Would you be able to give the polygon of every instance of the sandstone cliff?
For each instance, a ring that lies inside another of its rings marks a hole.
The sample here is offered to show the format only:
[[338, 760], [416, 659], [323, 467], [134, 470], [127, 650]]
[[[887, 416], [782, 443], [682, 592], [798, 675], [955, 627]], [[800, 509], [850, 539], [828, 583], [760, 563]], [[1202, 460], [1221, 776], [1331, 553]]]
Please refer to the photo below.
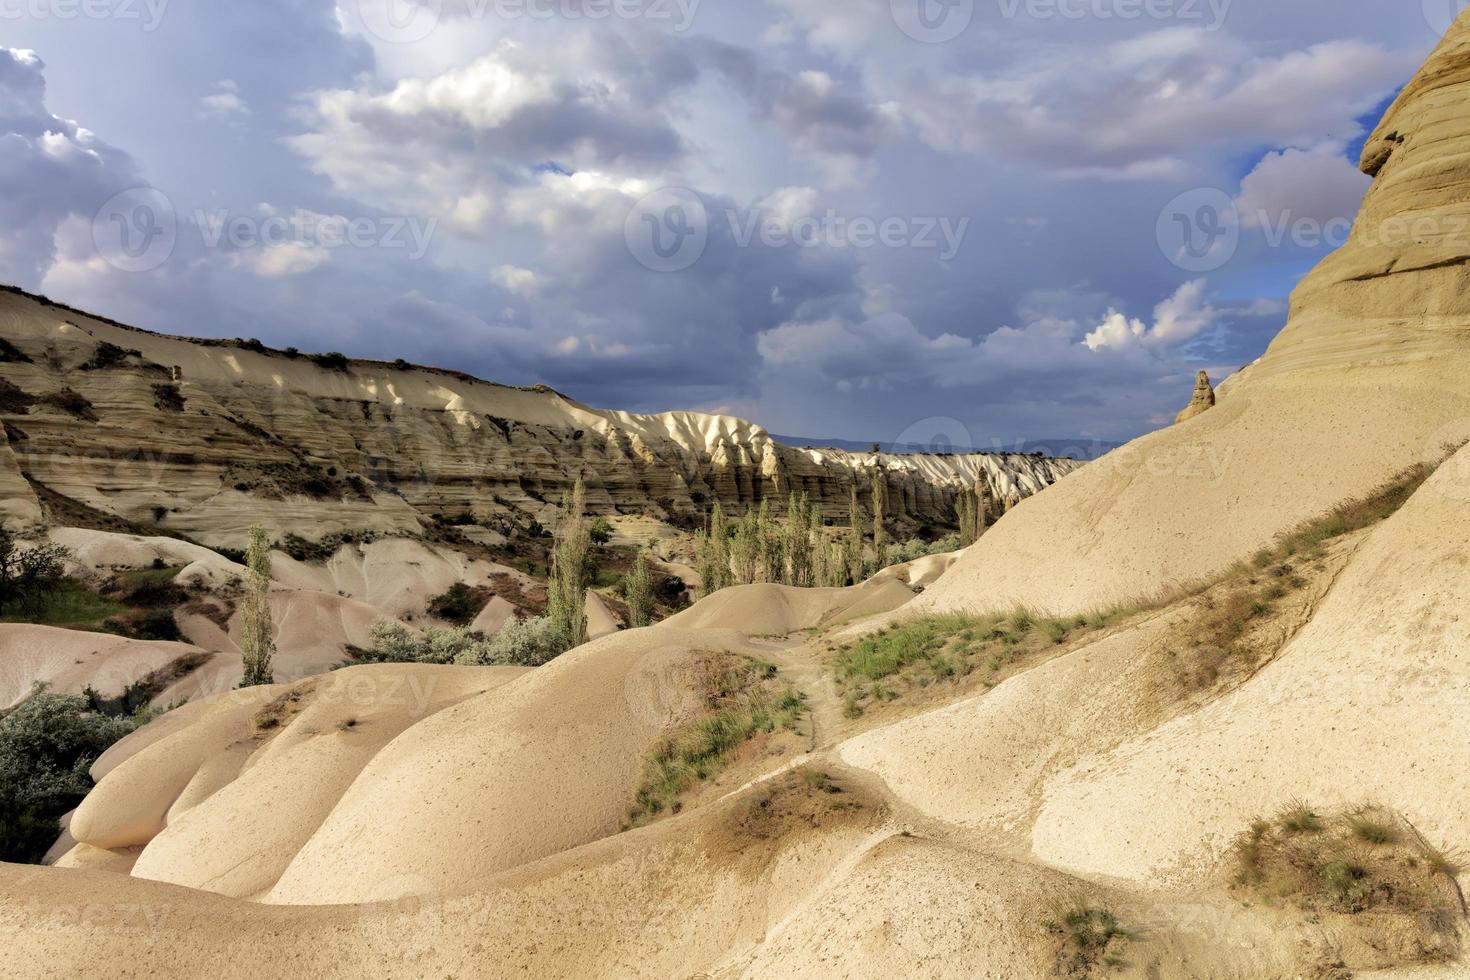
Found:
[[[784, 446], [759, 426], [738, 419], [690, 413], [640, 415], [589, 408], [544, 387], [513, 388], [403, 363], [347, 362], [267, 350], [259, 345], [167, 337], [100, 320], [22, 293], [0, 292], [0, 334], [19, 355], [0, 366], [0, 376], [20, 391], [21, 405], [0, 405], [12, 439], [0, 445], [0, 481], [15, 483], [17, 467], [50, 500], [53, 494], [129, 523], [219, 544], [237, 544], [254, 521], [312, 539], [343, 530], [417, 534], [434, 516], [542, 520], [578, 474], [587, 480], [590, 507], [604, 513], [643, 513], [676, 523], [697, 521], [715, 499], [736, 513], [769, 496], [779, 509], [793, 489], [809, 492], [833, 522], [846, 520], [850, 488], [856, 483], [865, 499], [873, 465], [885, 470], [890, 514], [899, 526], [952, 523], [957, 492], [982, 480], [998, 503], [1012, 504], [1052, 484], [1081, 464], [1023, 455], [879, 456]], [[30, 488], [18, 483], [2, 517], [15, 524], [36, 519]]]

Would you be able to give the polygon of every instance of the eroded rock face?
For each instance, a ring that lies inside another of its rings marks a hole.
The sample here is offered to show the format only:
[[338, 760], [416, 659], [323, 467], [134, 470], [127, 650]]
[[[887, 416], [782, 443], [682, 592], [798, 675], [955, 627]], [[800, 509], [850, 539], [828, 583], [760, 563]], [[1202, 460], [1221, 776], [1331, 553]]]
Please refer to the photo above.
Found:
[[[236, 545], [255, 521], [312, 539], [340, 531], [416, 534], [436, 515], [486, 517], [514, 512], [545, 521], [571, 482], [583, 475], [591, 508], [602, 513], [647, 513], [671, 521], [695, 521], [717, 498], [728, 512], [740, 512], [769, 496], [779, 511], [791, 490], [808, 491], [833, 521], [846, 520], [851, 486], [866, 500], [873, 465], [886, 474], [890, 516], [901, 524], [952, 523], [957, 493], [981, 481], [996, 500], [1015, 502], [1051, 484], [1081, 464], [1023, 455], [875, 456], [782, 446], [759, 426], [734, 418], [687, 413], [640, 415], [587, 408], [547, 388], [518, 389], [404, 364], [353, 363], [342, 369], [239, 344], [165, 337], [101, 320], [18, 293], [0, 293], [0, 333], [30, 360], [3, 364], [3, 377], [37, 400], [22, 416], [0, 415], [25, 427], [27, 441], [12, 450], [16, 466], [35, 484], [108, 515], [215, 543]], [[6, 475], [6, 452], [0, 447], [0, 482]]]
[[1216, 395], [1207, 372], [1199, 371], [1198, 376], [1190, 405], [1179, 414], [1176, 419], [1176, 424], [1181, 424], [1207, 411], [1216, 405]]

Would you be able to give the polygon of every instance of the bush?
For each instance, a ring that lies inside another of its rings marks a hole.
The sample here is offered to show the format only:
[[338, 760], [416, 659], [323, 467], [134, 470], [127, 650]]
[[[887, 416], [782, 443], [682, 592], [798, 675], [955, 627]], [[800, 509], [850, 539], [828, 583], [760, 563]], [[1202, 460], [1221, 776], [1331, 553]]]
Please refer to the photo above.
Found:
[[600, 546], [608, 544], [613, 535], [613, 529], [609, 521], [602, 517], [596, 517], [588, 524], [588, 531], [592, 543]]
[[42, 397], [39, 401], [86, 421], [97, 421], [97, 417], [93, 410], [93, 405], [82, 395], [67, 386], [55, 393]]
[[106, 370], [123, 364], [129, 356], [141, 356], [140, 352], [133, 350], [127, 350], [105, 341], [99, 344], [90, 360], [82, 366], [82, 370]]
[[29, 413], [31, 407], [39, 400], [4, 378], [0, 378], [0, 412], [9, 414], [24, 415]]
[[494, 665], [541, 666], [561, 655], [566, 649], [563, 635], [549, 618], [541, 617], [525, 620], [514, 620], [506, 624], [489, 645], [487, 658], [482, 662]]
[[370, 651], [360, 651], [356, 659], [365, 662], [447, 664], [466, 666], [541, 666], [566, 651], [561, 635], [549, 619], [543, 617], [521, 621], [512, 620], [491, 640], [480, 633], [463, 628], [431, 627], [416, 637], [404, 624], [394, 621], [381, 621], [370, 630], [376, 647]]
[[11, 534], [0, 527], [0, 617], [17, 609], [29, 615], [36, 615], [61, 587], [64, 579], [64, 564], [70, 557], [70, 551], [58, 545], [42, 544], [23, 551], [18, 549]]
[[328, 352], [319, 354], [310, 355], [309, 359], [317, 366], [326, 370], [346, 371], [349, 366], [348, 358], [340, 352]]
[[6, 339], [0, 337], [0, 363], [33, 363], [32, 359]]
[[178, 413], [183, 412], [185, 408], [185, 400], [181, 394], [179, 386], [175, 384], [154, 384], [152, 388], [155, 401], [155, 407], [161, 411], [166, 411]]
[[444, 593], [431, 599], [428, 605], [428, 611], [432, 615], [460, 626], [467, 626], [483, 611], [490, 597], [489, 589], [474, 589], [464, 583], [455, 583]]
[[136, 638], [143, 640], [177, 642], [184, 639], [178, 627], [173, 612], [156, 608], [144, 614], [134, 627]]
[[136, 729], [135, 720], [109, 717], [91, 710], [84, 696], [49, 694], [40, 689], [0, 721], [0, 861], [37, 863], [59, 834], [58, 818], [77, 805], [93, 785], [87, 769], [110, 746]]

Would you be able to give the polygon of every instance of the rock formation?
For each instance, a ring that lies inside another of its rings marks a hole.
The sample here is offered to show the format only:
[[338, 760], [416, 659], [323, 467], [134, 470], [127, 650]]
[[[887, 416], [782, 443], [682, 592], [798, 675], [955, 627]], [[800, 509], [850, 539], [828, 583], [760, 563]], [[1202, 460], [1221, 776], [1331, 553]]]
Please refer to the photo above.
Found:
[[1289, 321], [1259, 361], [1230, 378], [1227, 398], [1189, 424], [1152, 433], [1088, 466], [1039, 499], [1024, 501], [923, 598], [926, 603], [1029, 604], [1054, 611], [1078, 612], [1153, 592], [1166, 584], [1205, 578], [1268, 545], [1276, 535], [1373, 489], [1414, 463], [1439, 459], [1470, 436], [1470, 287], [1470, 219], [1463, 151], [1470, 145], [1470, 18], [1462, 17], [1414, 80], [1403, 89], [1365, 145], [1361, 167], [1375, 177], [1347, 242], [1302, 280], [1292, 295]]
[[1181, 424], [1216, 406], [1216, 394], [1206, 371], [1199, 371], [1191, 402], [1176, 418], [1176, 424]]
[[[1081, 464], [1027, 455], [881, 456], [785, 446], [756, 425], [738, 419], [689, 413], [646, 415], [591, 409], [544, 387], [516, 389], [445, 371], [369, 362], [336, 363], [241, 342], [191, 341], [136, 330], [12, 291], [0, 293], [0, 334], [29, 359], [3, 365], [3, 377], [37, 402], [21, 414], [0, 406], [0, 418], [25, 427], [26, 442], [0, 451], [0, 481], [20, 471], [43, 489], [141, 528], [183, 534], [206, 543], [239, 546], [244, 530], [256, 520], [312, 540], [338, 531], [417, 532], [437, 515], [548, 520], [549, 509], [579, 475], [586, 479], [590, 507], [604, 513], [645, 513], [676, 523], [697, 521], [717, 498], [728, 513], [739, 513], [769, 496], [779, 511], [792, 491], [809, 492], [832, 523], [846, 521], [851, 486], [866, 490], [875, 464], [886, 472], [890, 515], [899, 525], [952, 524], [957, 494], [982, 482], [997, 501], [1014, 502], [1045, 488]], [[34, 520], [35, 508], [21, 504], [6, 508], [9, 521]]]

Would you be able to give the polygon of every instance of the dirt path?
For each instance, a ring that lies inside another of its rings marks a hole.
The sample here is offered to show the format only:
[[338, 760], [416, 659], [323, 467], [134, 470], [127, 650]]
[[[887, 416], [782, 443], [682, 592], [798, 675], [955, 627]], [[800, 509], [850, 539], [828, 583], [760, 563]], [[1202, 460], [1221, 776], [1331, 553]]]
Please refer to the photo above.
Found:
[[841, 702], [830, 670], [812, 646], [803, 640], [788, 639], [784, 640], [754, 640], [753, 644], [760, 649], [762, 657], [777, 666], [781, 676], [788, 680], [807, 696], [810, 745], [809, 751], [835, 743], [845, 720]]

